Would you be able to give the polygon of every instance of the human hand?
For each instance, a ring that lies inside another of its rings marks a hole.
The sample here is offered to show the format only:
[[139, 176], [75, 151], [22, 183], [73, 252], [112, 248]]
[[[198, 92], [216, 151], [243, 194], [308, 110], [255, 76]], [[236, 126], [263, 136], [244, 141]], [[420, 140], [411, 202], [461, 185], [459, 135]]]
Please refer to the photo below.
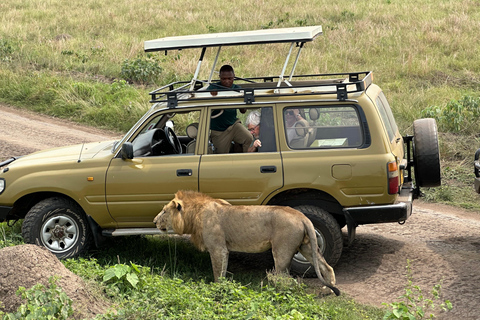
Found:
[[210, 91], [210, 94], [213, 96], [215, 96], [219, 93], [216, 91]]
[[257, 148], [262, 146], [261, 141], [258, 139], [256, 139], [253, 144], [253, 146]]

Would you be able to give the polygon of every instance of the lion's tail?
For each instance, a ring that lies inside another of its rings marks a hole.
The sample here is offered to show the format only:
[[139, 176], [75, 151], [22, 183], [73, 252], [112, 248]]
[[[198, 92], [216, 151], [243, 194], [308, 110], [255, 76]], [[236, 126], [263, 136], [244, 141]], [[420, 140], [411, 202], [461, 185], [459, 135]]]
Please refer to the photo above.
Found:
[[335, 294], [337, 296], [341, 295], [339, 289], [335, 287], [331, 284], [328, 284], [321, 272], [319, 264], [319, 260], [322, 259], [328, 268], [331, 268], [323, 258], [324, 257], [319, 257], [319, 250], [318, 246], [317, 239], [314, 227], [310, 220], [304, 220], [304, 226], [308, 236], [310, 240], [311, 249], [312, 253], [312, 262], [316, 273], [318, 278], [322, 283], [324, 285], [331, 289]]

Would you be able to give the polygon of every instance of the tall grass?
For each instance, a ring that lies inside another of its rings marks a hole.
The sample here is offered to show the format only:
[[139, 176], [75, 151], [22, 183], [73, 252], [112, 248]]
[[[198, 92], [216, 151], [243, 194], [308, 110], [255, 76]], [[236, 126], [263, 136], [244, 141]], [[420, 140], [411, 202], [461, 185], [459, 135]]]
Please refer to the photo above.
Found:
[[[0, 6], [0, 38], [12, 47], [8, 61], [2, 61], [0, 70], [23, 71], [24, 78], [36, 72], [57, 78], [62, 82], [67, 78], [81, 79], [85, 74], [97, 81], [109, 81], [120, 77], [121, 66], [125, 60], [145, 56], [142, 50], [144, 40], [176, 35], [310, 25], [323, 25], [324, 35], [307, 47], [297, 72], [333, 72], [374, 70], [377, 83], [385, 89], [401, 122], [401, 128], [407, 128], [423, 107], [441, 104], [475, 90], [480, 84], [480, 47], [475, 43], [480, 30], [480, 13], [477, 0], [461, 0], [394, 1], [390, 0], [359, 1], [302, 1], [301, 5], [290, 1], [268, 1], [202, 2], [186, 0], [172, 2], [130, 1], [118, 1], [113, 5], [107, 1], [58, 1], [4, 0]], [[288, 46], [282, 45], [225, 48], [221, 63], [232, 63], [241, 76], [254, 76], [279, 73]], [[158, 79], [156, 85], [172, 80], [172, 74], [181, 79], [188, 78], [194, 70], [198, 51], [186, 50], [161, 63], [167, 77]], [[6, 102], [13, 102], [1, 94], [0, 99]]]

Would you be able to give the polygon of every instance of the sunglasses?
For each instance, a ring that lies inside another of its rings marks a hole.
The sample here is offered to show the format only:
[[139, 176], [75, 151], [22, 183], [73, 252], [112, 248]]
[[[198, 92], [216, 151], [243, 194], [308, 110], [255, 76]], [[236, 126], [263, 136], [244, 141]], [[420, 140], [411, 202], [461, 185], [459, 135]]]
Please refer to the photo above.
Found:
[[286, 111], [286, 115], [294, 115], [294, 111]]

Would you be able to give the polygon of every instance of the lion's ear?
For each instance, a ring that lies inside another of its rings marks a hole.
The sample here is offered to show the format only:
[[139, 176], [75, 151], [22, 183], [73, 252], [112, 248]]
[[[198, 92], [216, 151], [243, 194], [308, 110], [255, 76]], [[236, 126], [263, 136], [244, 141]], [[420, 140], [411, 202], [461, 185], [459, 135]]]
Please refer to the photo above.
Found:
[[174, 203], [175, 207], [179, 213], [180, 212], [181, 212], [183, 208], [183, 201], [178, 199], [174, 199]]

